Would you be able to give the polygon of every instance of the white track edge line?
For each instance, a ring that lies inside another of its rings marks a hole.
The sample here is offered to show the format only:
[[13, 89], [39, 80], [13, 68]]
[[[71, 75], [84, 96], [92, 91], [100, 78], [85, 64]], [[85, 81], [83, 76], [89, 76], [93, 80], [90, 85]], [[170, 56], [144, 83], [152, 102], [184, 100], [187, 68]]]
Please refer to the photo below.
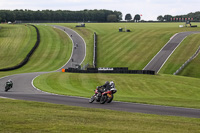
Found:
[[159, 69], [157, 73], [159, 73], [159, 72], [168, 60], [174, 52], [180, 45], [185, 39], [186, 37], [187, 39], [187, 35], [176, 47], [171, 53], [162, 65]]

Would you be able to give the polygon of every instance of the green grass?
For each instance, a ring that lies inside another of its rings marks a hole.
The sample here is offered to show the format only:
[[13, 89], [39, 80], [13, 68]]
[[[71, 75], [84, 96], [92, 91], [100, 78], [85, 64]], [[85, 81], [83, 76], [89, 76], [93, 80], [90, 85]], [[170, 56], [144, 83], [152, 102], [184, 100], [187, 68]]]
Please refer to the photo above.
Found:
[[[87, 40], [89, 39], [87, 46], [93, 45], [93, 35], [92, 37], [93, 32], [96, 32], [98, 36], [98, 48], [97, 63], [98, 67], [128, 67], [131, 69], [143, 69], [148, 63], [157, 53], [169, 40], [175, 33], [187, 31], [199, 30], [200, 28], [189, 28], [191, 27], [179, 28], [178, 26], [184, 23], [86, 23], [86, 28], [74, 28], [76, 24], [61, 24], [72, 28], [78, 32]], [[130, 29], [131, 31], [130, 33], [124, 32], [118, 32], [119, 27]], [[92, 54], [86, 56], [86, 60], [92, 60]], [[92, 47], [88, 48], [87, 47], [87, 51], [93, 51]], [[87, 37], [84, 37], [84, 32], [88, 32], [86, 33]], [[192, 23], [196, 24], [200, 27], [200, 23]]]
[[0, 99], [0, 111], [1, 109], [0, 118], [0, 132], [18, 133], [18, 132], [22, 133], [33, 132], [33, 133], [44, 132], [81, 132], [89, 133], [97, 132], [130, 133], [144, 132], [173, 133], [196, 133], [200, 131], [200, 119], [180, 117], [166, 116], [153, 115], [134, 113], [97, 109], [84, 108], [80, 107], [75, 107], [63, 105], [58, 105], [46, 103], [31, 102], [5, 99]]
[[199, 55], [193, 60], [192, 61], [192, 62], [187, 65], [183, 70], [183, 71], [180, 72], [179, 75], [191, 77], [200, 78], [200, 73], [199, 69], [200, 63], [200, 55]]
[[34, 80], [34, 85], [41, 90], [58, 94], [69, 95], [75, 96], [88, 97], [88, 98], [92, 96], [94, 92], [93, 91], [96, 87], [102, 85], [106, 81], [112, 80], [116, 83], [116, 87], [118, 91], [115, 96], [114, 100], [120, 101], [131, 102], [152, 104], [161, 105], [176, 106], [181, 107], [200, 108], [200, 84], [199, 86], [200, 79], [190, 78], [180, 76], [160, 75], [142, 75], [120, 74], [82, 74], [60, 73], [48, 73], [50, 74], [45, 74], [38, 77]]
[[[171, 56], [163, 67], [160, 71], [160, 73], [171, 74], [172, 74], [182, 66], [196, 51], [199, 48], [200, 44], [200, 34], [193, 34], [189, 36], [188, 36], [175, 51]], [[197, 66], [194, 68], [196, 68], [195, 70], [189, 69], [183, 71], [185, 71], [183, 75], [185, 76], [189, 75], [185, 73], [190, 73], [190, 71], [193, 71], [193, 73], [198, 73], [198, 69], [200, 65], [195, 64], [191, 66]], [[191, 75], [193, 75], [192, 73]]]
[[[191, 118], [151, 115], [96, 109], [92, 109], [60, 105], [12, 100], [0, 99], [0, 119], [0, 132], [163, 132], [178, 132], [182, 133], [187, 132], [200, 132], [200, 120]], [[200, 79], [191, 78], [179, 76], [161, 75], [152, 76], [150, 75], [131, 75], [109, 74], [80, 74], [58, 73], [51, 73], [38, 77], [34, 82], [35, 86], [43, 90], [60, 94], [87, 97], [91, 97], [97, 85], [101, 85], [107, 80], [111, 80], [115, 81], [118, 92], [116, 94], [114, 100], [130, 102], [144, 103], [153, 104], [196, 108], [200, 108], [200, 87], [199, 83]], [[86, 28], [73, 28], [86, 39], [87, 47], [87, 53], [86, 62], [91, 62], [92, 58], [92, 52], [88, 52], [93, 50], [93, 31], [97, 32], [99, 41], [98, 44], [100, 47], [98, 53], [99, 66], [108, 67], [126, 66], [132, 69], [142, 69], [169, 39], [174, 34], [178, 32], [193, 30], [198, 30], [199, 28], [195, 29], [187, 28], [178, 28], [179, 23], [157, 24], [152, 23], [144, 24], [121, 23], [113, 24], [86, 24]], [[18, 70], [7, 72], [1, 72], [0, 77], [11, 74], [20, 73], [42, 71], [51, 71], [59, 68], [66, 63], [70, 56], [72, 47], [71, 42], [67, 35], [62, 31], [50, 27], [38, 26], [41, 36], [41, 43], [28, 64]], [[118, 27], [124, 27], [125, 25], [133, 32], [129, 33], [118, 33]], [[77, 24], [65, 24], [65, 26], [71, 25], [73, 27]]]
[[22, 61], [26, 56], [35, 44], [36, 40], [36, 32], [35, 28], [29, 25], [25, 26], [26, 25], [9, 25], [1, 24], [2, 29], [0, 31], [0, 50], [1, 48], [0, 57], [0, 69], [3, 68], [13, 67], [14, 66], [22, 62]]
[[[31, 57], [29, 61], [26, 65], [19, 69], [13, 71], [5, 72], [0, 72], [0, 77], [13, 74], [20, 73], [26, 73], [44, 71], [51, 71], [56, 70], [63, 66], [69, 59], [71, 55], [72, 49], [72, 43], [68, 36], [62, 31], [58, 29], [53, 28], [48, 26], [36, 25], [38, 28], [40, 33], [41, 39], [39, 46]], [[10, 56], [10, 58], [15, 58], [15, 56]]]

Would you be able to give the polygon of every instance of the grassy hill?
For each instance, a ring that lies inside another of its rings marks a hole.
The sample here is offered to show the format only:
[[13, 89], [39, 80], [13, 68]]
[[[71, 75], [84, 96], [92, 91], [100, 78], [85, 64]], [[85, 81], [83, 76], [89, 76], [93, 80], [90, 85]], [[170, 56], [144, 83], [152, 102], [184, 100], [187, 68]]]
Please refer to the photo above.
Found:
[[[49, 74], [39, 77], [34, 81], [36, 86], [42, 90], [59, 94], [72, 95], [87, 97], [90, 97], [93, 93], [91, 90], [97, 86], [102, 84], [107, 80], [113, 80], [118, 84], [119, 92], [115, 99], [119, 101], [134, 102], [164, 105], [177, 106], [200, 108], [197, 104], [200, 100], [197, 95], [199, 91], [198, 79], [164, 75], [149, 76], [145, 75], [108, 75], [110, 74], [103, 75], [95, 74], [91, 75], [83, 74], [68, 74], [55, 73]], [[142, 69], [155, 54], [164, 46], [171, 36], [178, 32], [181, 32], [193, 30], [197, 30], [200, 28], [179, 28], [178, 25], [182, 23], [151, 23], [145, 24], [141, 23], [137, 24], [131, 23], [114, 23], [105, 24], [86, 24], [86, 28], [75, 28], [75, 24], [60, 24], [62, 25], [71, 27], [84, 37], [91, 49], [93, 44], [92, 37], [92, 31], [96, 31], [98, 35], [98, 63], [104, 67], [110, 67], [127, 66], [131, 69]], [[187, 37], [177, 49], [160, 72], [163, 73], [171, 74], [191, 56], [197, 50], [199, 39], [199, 34], [194, 34]], [[132, 32], [129, 33], [125, 32], [118, 32], [118, 27], [122, 27], [122, 25], [126, 25]], [[106, 59], [106, 64], [102, 61]], [[186, 91], [190, 88], [190, 92]], [[88, 57], [93, 56], [90, 54]]]
[[[51, 71], [56, 70], [63, 66], [69, 59], [71, 55], [72, 49], [72, 43], [68, 36], [62, 31], [49, 26], [40, 25], [36, 25], [38, 28], [40, 33], [41, 39], [39, 46], [31, 57], [29, 61], [26, 65], [19, 69], [13, 71], [5, 72], [0, 72], [0, 77], [12, 74], [19, 73], [26, 73], [44, 71]], [[15, 56], [15, 54], [11, 56], [10, 55], [10, 60], [14, 60]], [[2, 58], [6, 56], [6, 58], [9, 58], [5, 55], [6, 51], [3, 55], [2, 53]], [[25, 50], [22, 48], [18, 48], [22, 51]], [[20, 55], [22, 55], [19, 53], [15, 53]], [[4, 45], [2, 46], [6, 47], [6, 45]], [[0, 32], [1, 34], [1, 30]]]
[[[141, 114], [97, 109], [92, 109], [51, 104], [13, 100], [1, 99], [0, 114], [0, 132], [89, 132], [163, 132], [174, 132], [187, 133], [199, 131], [199, 119]], [[58, 73], [50, 73], [39, 77], [33, 82], [37, 87], [45, 91], [61, 94], [88, 97], [92, 96], [97, 85], [101, 85], [107, 80], [111, 80], [115, 81], [118, 91], [115, 96], [114, 100], [132, 102], [187, 107], [200, 108], [200, 84], [199, 86], [200, 79], [159, 74], [154, 76], [150, 75], [130, 75], [108, 74], [80, 74]], [[198, 30], [199, 28], [195, 29], [187, 28], [178, 28], [179, 23], [157, 24], [153, 23], [143, 24], [122, 23], [114, 24], [86, 24], [86, 28], [74, 28], [75, 24], [62, 24], [60, 25], [71, 26], [86, 39], [87, 47], [87, 55], [86, 62], [92, 62], [92, 56], [93, 46], [93, 31], [97, 32], [99, 41], [98, 44], [100, 47], [98, 53], [98, 65], [106, 67], [119, 66], [127, 66], [133, 69], [142, 69], [169, 39], [174, 34], [181, 31]], [[0, 72], [0, 77], [7, 75], [18, 73], [42, 71], [51, 71], [59, 68], [66, 63], [70, 56], [72, 47], [71, 41], [64, 32], [47, 26], [37, 25], [40, 31], [41, 37], [41, 42], [38, 48], [27, 65], [17, 70], [9, 72]], [[128, 29], [132, 29], [130, 33], [118, 32], [118, 27], [125, 27], [125, 24]], [[195, 36], [194, 42], [199, 38]], [[1, 34], [2, 29], [0, 29]]]
[[14, 66], [18, 64], [25, 58], [28, 53], [32, 48], [35, 44], [36, 40], [36, 32], [35, 28], [31, 26], [19, 25], [9, 25], [1, 24], [2, 29], [0, 31], [0, 51], [1, 49], [0, 56], [0, 69], [3, 68], [13, 67]]
[[[178, 26], [184, 23], [86, 23], [86, 28], [75, 28], [75, 24], [60, 24], [62, 25], [71, 27], [82, 35], [86, 36], [90, 35], [91, 36], [84, 39], [89, 40], [86, 45], [88, 46], [87, 51], [93, 50], [93, 37], [91, 33], [96, 32], [98, 36], [98, 54], [97, 63], [98, 67], [128, 67], [131, 69], [143, 69], [146, 65], [155, 55], [169, 40], [175, 33], [196, 30], [200, 30], [200, 28], [180, 28]], [[119, 27], [120, 27], [132, 30], [130, 33], [126, 32], [118, 32]], [[92, 58], [90, 53], [86, 58], [91, 62]], [[194, 40], [195, 41], [199, 40], [196, 36]], [[192, 23], [196, 24], [200, 27], [200, 23]], [[85, 34], [86, 30], [88, 34]]]
[[199, 68], [200, 64], [200, 55], [198, 55], [195, 59], [184, 68], [183, 71], [180, 72], [179, 75], [191, 77], [200, 78], [200, 72]]
[[93, 90], [98, 86], [103, 85], [105, 81], [109, 81], [113, 80], [116, 84], [118, 91], [115, 96], [114, 100], [120, 101], [131, 102], [144, 103], [161, 105], [176, 106], [183, 107], [200, 108], [199, 101], [200, 103], [200, 84], [199, 86], [200, 79], [191, 78], [179, 76], [163, 75], [145, 75], [123, 74], [88, 74], [54, 73], [45, 74], [40, 76], [34, 80], [34, 85], [41, 90], [53, 93], [67, 95], [86, 97], [90, 97], [94, 94]]

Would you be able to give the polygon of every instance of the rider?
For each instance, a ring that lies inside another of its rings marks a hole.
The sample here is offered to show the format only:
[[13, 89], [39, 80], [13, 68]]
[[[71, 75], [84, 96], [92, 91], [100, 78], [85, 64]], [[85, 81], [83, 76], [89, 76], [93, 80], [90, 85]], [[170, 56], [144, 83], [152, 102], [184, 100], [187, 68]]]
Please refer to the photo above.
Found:
[[112, 88], [114, 88], [114, 82], [112, 81], [108, 82], [110, 81], [106, 81], [104, 85], [98, 87], [98, 88], [102, 88], [103, 86], [103, 90], [104, 92], [110, 90]]
[[12, 89], [13, 83], [11, 79], [10, 78], [6, 83], [6, 84], [11, 86]]

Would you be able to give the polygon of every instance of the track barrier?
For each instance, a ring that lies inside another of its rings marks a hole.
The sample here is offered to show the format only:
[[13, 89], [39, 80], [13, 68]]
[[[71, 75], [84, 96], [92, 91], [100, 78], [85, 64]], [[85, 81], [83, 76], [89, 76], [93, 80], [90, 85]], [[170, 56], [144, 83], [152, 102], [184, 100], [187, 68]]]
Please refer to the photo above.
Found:
[[180, 73], [192, 60], [197, 57], [200, 52], [200, 45], [199, 47], [195, 53], [181, 66], [173, 75], [176, 75]]
[[155, 71], [149, 70], [128, 70], [128, 68], [126, 67], [117, 67], [113, 68], [87, 68], [87, 70], [83, 70], [75, 68], [71, 68], [65, 69], [65, 72], [76, 73], [114, 73], [118, 74], [116, 73], [120, 74], [118, 73], [123, 74], [144, 74], [155, 75]]
[[12, 67], [0, 69], [0, 71], [9, 71], [14, 70], [20, 68], [26, 64], [29, 60], [29, 59], [32, 55], [39, 45], [40, 41], [40, 35], [39, 31], [37, 27], [33, 25], [30, 26], [32, 26], [36, 29], [37, 35], [37, 40], [34, 46], [31, 50], [27, 55], [23, 61], [17, 65]]
[[93, 59], [93, 67], [96, 68], [97, 66], [97, 35], [95, 31], [94, 33], [94, 46]]

